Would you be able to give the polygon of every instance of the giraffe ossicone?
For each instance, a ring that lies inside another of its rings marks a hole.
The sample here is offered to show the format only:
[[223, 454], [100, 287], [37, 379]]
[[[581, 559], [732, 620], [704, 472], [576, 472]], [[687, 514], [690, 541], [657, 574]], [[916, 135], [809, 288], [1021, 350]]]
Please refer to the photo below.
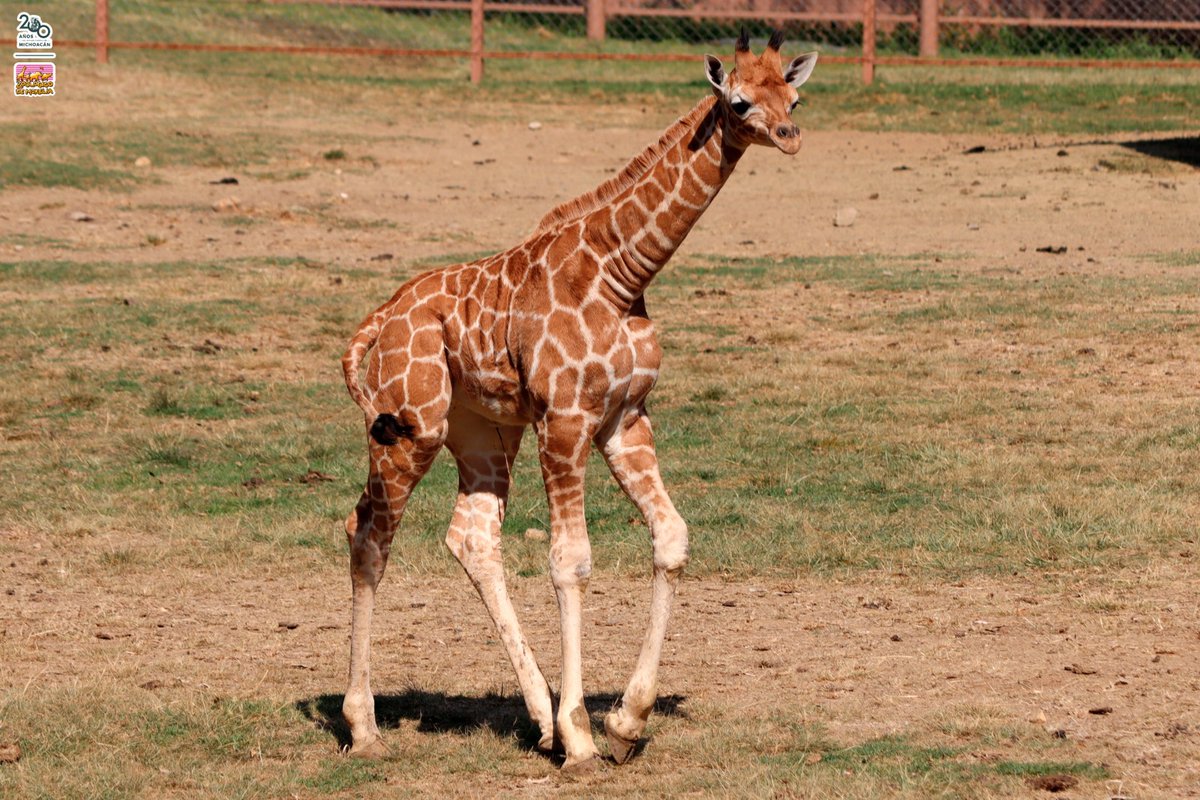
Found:
[[[444, 445], [457, 462], [460, 487], [446, 542], [477, 589], [504, 643], [544, 751], [561, 741], [567, 770], [591, 769], [599, 756], [583, 701], [580, 609], [592, 566], [584, 513], [584, 471], [592, 444], [601, 451], [615, 479], [645, 518], [652, 539], [653, 569], [650, 622], [634, 671], [620, 702], [604, 719], [613, 760], [623, 762], [633, 753], [654, 703], [659, 662], [677, 581], [688, 560], [687, 526], [670, 500], [660, 474], [645, 400], [657, 378], [662, 355], [642, 294], [710, 204], [749, 145], [768, 145], [791, 155], [800, 150], [801, 134], [790, 117], [818, 56], [808, 52], [784, 64], [778, 52], [783, 38], [775, 33], [760, 57], [753, 54], [744, 33], [735, 47], [733, 71], [727, 72], [719, 59], [706, 55], [704, 70], [713, 91], [611, 180], [550, 212], [523, 242], [496, 256], [427, 272], [410, 280], [362, 323], [341, 362], [348, 390], [365, 415], [370, 462], [367, 486], [345, 525], [349, 541], [353, 598], [349, 684], [342, 709], [352, 735], [351, 755], [384, 756], [370, 685], [370, 630], [375, 593], [408, 498]], [[500, 533], [510, 485], [510, 468], [527, 425], [534, 425], [551, 520], [549, 571], [560, 609], [562, 670], [556, 714], [551, 694], [517, 619], [505, 585]]]

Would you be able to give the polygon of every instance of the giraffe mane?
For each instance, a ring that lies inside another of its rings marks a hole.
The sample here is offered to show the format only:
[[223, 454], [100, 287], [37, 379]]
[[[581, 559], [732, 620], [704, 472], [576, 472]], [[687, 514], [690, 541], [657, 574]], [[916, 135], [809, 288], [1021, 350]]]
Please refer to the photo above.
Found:
[[545, 215], [534, 230], [533, 235], [549, 231], [580, 218], [604, 206], [633, 185], [656, 165], [666, 153], [683, 139], [711, 109], [717, 100], [710, 96], [702, 100], [689, 112], [670, 125], [657, 142], [650, 145], [626, 164], [618, 174], [602, 183], [593, 190], [557, 206]]

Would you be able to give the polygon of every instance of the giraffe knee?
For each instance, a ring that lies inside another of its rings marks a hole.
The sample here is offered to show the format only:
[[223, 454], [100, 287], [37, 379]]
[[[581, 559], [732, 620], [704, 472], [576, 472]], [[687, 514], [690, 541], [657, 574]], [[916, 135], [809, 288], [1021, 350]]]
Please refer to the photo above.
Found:
[[471, 575], [481, 567], [494, 563], [499, 564], [500, 560], [499, 550], [488, 531], [476, 529], [462, 529], [452, 526], [445, 537], [445, 545]]
[[500, 535], [503, 513], [503, 504], [498, 495], [485, 491], [460, 495], [451, 524], [446, 534], [445, 543], [453, 555], [470, 571], [470, 564], [483, 561], [500, 561]]
[[359, 505], [351, 515], [356, 526], [351, 530], [350, 524], [351, 520], [347, 519], [347, 529], [350, 557], [351, 577], [355, 584], [363, 583], [373, 586], [379, 582], [387, 565], [393, 531], [382, 523], [387, 519], [386, 514], [381, 514], [368, 502]]
[[565, 537], [553, 543], [550, 550], [550, 572], [553, 585], [558, 588], [586, 585], [591, 573], [591, 552], [590, 543], [584, 535], [583, 537], [569, 539]]
[[683, 570], [689, 561], [689, 545], [687, 524], [677, 515], [656, 526], [653, 532], [653, 562], [656, 570], [662, 570], [670, 574], [677, 574]]
[[367, 537], [358, 537], [352, 541], [351, 546], [350, 568], [352, 585], [356, 586], [363, 585], [373, 587], [377, 586], [381, 579], [386, 567], [388, 552], [386, 548], [381, 548]]
[[359, 531], [370, 524], [371, 516], [371, 502], [369, 496], [365, 491], [356, 506], [347, 517], [344, 524], [346, 534], [351, 544]]

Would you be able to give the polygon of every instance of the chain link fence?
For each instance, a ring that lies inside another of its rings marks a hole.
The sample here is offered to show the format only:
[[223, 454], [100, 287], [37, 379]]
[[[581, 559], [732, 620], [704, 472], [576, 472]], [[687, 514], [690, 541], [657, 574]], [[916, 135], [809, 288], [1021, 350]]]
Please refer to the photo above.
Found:
[[779, 0], [61, 0], [51, 3], [1, 1], [0, 11], [14, 29], [19, 11], [40, 12], [55, 28], [56, 44], [96, 47], [102, 61], [110, 49], [246, 51], [349, 54], [425, 59], [454, 58], [478, 80], [485, 61], [497, 64], [518, 59], [569, 61], [623, 59], [647, 61], [687, 61], [708, 50], [725, 53], [741, 28], [763, 39], [776, 27], [786, 33], [790, 49], [818, 48], [827, 62], [862, 63], [867, 80], [874, 64], [1077, 64], [1101, 61], [1164, 66], [1200, 66], [1200, 3], [1195, 0]]
[[1200, 3], [1182, 0], [971, 0], [953, 0], [942, 4], [939, 45], [948, 52], [1005, 57], [1136, 60], [1195, 60], [1200, 54]]

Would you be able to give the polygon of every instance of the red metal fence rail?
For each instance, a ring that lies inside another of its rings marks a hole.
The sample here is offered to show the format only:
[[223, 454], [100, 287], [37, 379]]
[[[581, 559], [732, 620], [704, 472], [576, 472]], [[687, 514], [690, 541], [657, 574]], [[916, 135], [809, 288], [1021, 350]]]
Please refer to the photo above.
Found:
[[[209, 3], [154, 0], [89, 0], [94, 3], [94, 39], [56, 38], [56, 46], [94, 47], [98, 63], [107, 63], [110, 49], [174, 50], [451, 58], [466, 60], [472, 82], [483, 80], [485, 62], [494, 59], [684, 61], [697, 59], [696, 44], [714, 44], [740, 25], [779, 27], [821, 48], [824, 61], [861, 64], [862, 81], [871, 83], [878, 65], [1200, 68], [1200, 2], [1189, 0], [956, 0], [953, 4], [939, 0], [514, 0], [214, 0]], [[224, 13], [225, 36], [202, 42], [204, 25], [180, 39], [139, 37], [137, 24], [122, 24], [123, 14], [139, 20], [153, 13], [174, 14], [186, 6], [199, 15]], [[339, 39], [337, 15], [375, 13], [369, 43], [340, 44], [321, 40], [320, 29]], [[273, 19], [305, 34], [289, 41], [286, 30], [272, 38], [261, 33], [270, 27], [262, 9], [273, 9], [284, 15]], [[512, 33], [518, 24], [554, 41], [547, 48]], [[242, 15], [258, 21], [240, 41], [229, 21]], [[484, 42], [497, 25], [506, 26], [501, 46], [488, 49]], [[617, 39], [648, 43], [643, 49], [609, 47]], [[389, 22], [395, 27], [412, 24], [390, 38], [385, 30]], [[306, 13], [321, 14], [306, 27]], [[119, 31], [113, 35], [114, 15]]]

